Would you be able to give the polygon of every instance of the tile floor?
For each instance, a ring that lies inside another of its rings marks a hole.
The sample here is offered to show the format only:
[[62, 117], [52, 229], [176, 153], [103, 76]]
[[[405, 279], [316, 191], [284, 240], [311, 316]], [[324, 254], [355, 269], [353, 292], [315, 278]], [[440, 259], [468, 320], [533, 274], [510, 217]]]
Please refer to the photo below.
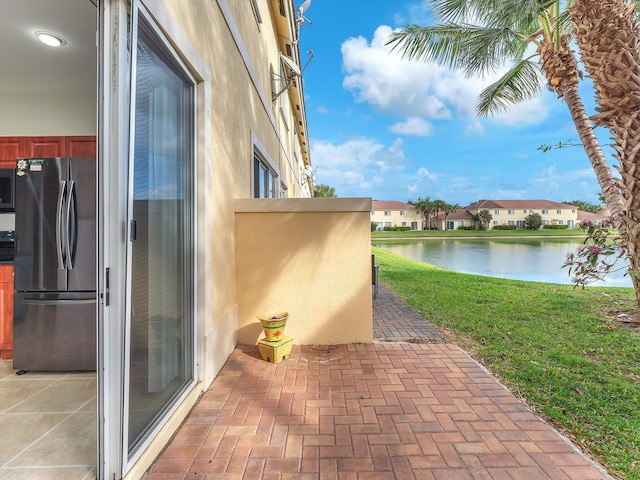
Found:
[[10, 361], [0, 361], [0, 479], [8, 480], [87, 480], [96, 478], [96, 460], [97, 456], [96, 433], [96, 374], [91, 372], [81, 373], [53, 372], [30, 372], [20, 376], [16, 375]]

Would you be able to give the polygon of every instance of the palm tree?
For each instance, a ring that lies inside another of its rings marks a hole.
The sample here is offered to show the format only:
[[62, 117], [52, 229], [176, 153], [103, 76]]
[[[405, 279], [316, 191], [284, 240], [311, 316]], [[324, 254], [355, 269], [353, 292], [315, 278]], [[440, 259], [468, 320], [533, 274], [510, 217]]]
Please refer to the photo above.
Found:
[[430, 229], [431, 215], [433, 208], [433, 203], [429, 197], [423, 198], [419, 197], [417, 201], [409, 200], [408, 203], [415, 206], [418, 213], [420, 213], [422, 220], [422, 228], [426, 227], [425, 226], [425, 217], [427, 220], [427, 229]]
[[[565, 2], [558, 0], [430, 0], [438, 23], [434, 26], [409, 25], [393, 33], [387, 43], [399, 48], [405, 58], [427, 61], [436, 61], [461, 70], [468, 76], [478, 76], [511, 62], [511, 67], [500, 79], [481, 92], [477, 106], [478, 115], [487, 116], [504, 111], [509, 105], [528, 100], [538, 95], [542, 87], [542, 75], [546, 79], [548, 88], [565, 101], [612, 215], [617, 219], [624, 209], [618, 181], [613, 176], [578, 92], [579, 73], [576, 57], [570, 49], [571, 26], [568, 8], [573, 4], [573, 0]], [[535, 45], [535, 53], [528, 56], [528, 46]]]
[[623, 215], [626, 231], [628, 255], [631, 265], [631, 275], [637, 299], [640, 305], [640, 169], [638, 165], [640, 158], [640, 54], [638, 46], [640, 35], [634, 4], [623, 0], [576, 0], [571, 10], [571, 20], [583, 63], [594, 84], [599, 113], [592, 118], [596, 124], [606, 126], [611, 132], [622, 179], [621, 185], [625, 208]]
[[[511, 67], [503, 76], [480, 94], [477, 110], [482, 117], [503, 111], [510, 105], [533, 98], [541, 90], [541, 75], [546, 79], [547, 87], [565, 101], [616, 226], [625, 237], [628, 259], [637, 302], [640, 307], [640, 168], [636, 168], [640, 147], [640, 63], [637, 0], [430, 0], [439, 24], [428, 27], [410, 25], [392, 34], [388, 43], [400, 48], [405, 58], [440, 62], [463, 71], [467, 76], [480, 75], [511, 61]], [[576, 56], [568, 46], [574, 37], [581, 51], [581, 58], [594, 84], [599, 113], [593, 119], [597, 125], [606, 125], [612, 133], [621, 179], [614, 179], [578, 92], [578, 84], [581, 77]], [[535, 55], [526, 55], [531, 43], [535, 46]]]
[[446, 228], [447, 222], [447, 218], [449, 214], [454, 213], [460, 209], [462, 207], [458, 204], [453, 204], [445, 203], [444, 212], [444, 220], [445, 230]]
[[438, 199], [433, 201], [433, 204], [434, 216], [436, 219], [436, 229], [439, 229], [438, 222], [438, 217], [440, 213], [440, 212], [444, 212], [446, 204], [446, 202]]

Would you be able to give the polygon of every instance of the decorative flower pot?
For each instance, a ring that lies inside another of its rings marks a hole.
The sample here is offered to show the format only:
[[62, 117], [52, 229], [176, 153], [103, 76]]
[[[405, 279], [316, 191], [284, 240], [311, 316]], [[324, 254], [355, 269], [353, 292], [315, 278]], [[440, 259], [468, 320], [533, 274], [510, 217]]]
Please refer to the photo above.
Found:
[[285, 328], [289, 314], [283, 311], [267, 311], [260, 313], [257, 317], [261, 322], [265, 335], [265, 340], [271, 342], [279, 342], [283, 337]]

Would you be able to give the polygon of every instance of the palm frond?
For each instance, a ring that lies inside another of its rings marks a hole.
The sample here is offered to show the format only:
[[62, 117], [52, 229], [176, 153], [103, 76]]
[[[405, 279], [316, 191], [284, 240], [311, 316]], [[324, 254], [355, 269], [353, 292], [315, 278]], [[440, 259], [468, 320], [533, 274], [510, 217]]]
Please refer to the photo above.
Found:
[[471, 25], [445, 24], [425, 27], [417, 25], [411, 25], [393, 33], [386, 44], [395, 44], [393, 49], [399, 48], [404, 58], [441, 63], [451, 68], [459, 69], [469, 76], [484, 73], [499, 67], [507, 60], [521, 58], [526, 48], [526, 41], [518, 33], [506, 28], [490, 28]]
[[559, 0], [431, 0], [430, 4], [439, 23], [474, 23], [488, 26], [505, 25], [525, 25], [534, 22], [540, 12]]
[[480, 93], [476, 107], [478, 114], [483, 117], [487, 117], [504, 112], [510, 106], [536, 97], [542, 87], [542, 80], [538, 64], [528, 59], [524, 59], [514, 64], [511, 69], [507, 72], [497, 81], [486, 88]]
[[430, 4], [435, 15], [439, 22], [444, 23], [456, 23], [468, 20], [472, 13], [473, 9], [468, 0], [431, 0]]

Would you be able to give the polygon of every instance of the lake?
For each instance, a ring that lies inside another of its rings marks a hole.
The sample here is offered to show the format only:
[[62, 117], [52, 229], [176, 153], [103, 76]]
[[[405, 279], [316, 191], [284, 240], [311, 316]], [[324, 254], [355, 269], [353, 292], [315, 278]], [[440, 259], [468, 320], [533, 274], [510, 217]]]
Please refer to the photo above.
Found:
[[[411, 259], [431, 264], [452, 271], [486, 276], [549, 283], [572, 284], [567, 268], [561, 268], [565, 261], [567, 253], [574, 252], [578, 246], [582, 244], [582, 239], [542, 239], [520, 238], [518, 239], [430, 239], [391, 241], [374, 241], [372, 245]], [[610, 274], [604, 281], [596, 282], [590, 285], [597, 286], [620, 287], [632, 287], [631, 279], [621, 271]]]

